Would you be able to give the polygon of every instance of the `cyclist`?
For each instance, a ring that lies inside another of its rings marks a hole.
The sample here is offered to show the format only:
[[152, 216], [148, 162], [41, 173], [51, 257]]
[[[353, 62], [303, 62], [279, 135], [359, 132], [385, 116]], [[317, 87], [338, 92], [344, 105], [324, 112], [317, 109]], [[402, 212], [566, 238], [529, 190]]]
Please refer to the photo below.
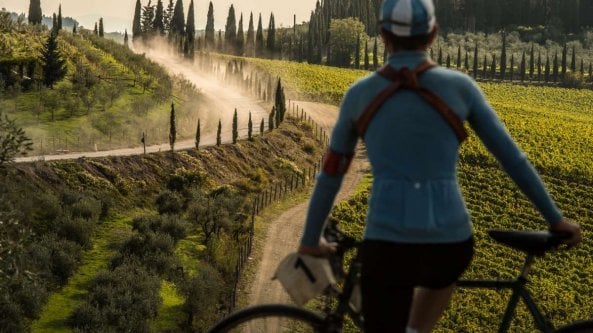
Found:
[[[347, 92], [342, 103], [322, 170], [318, 175], [298, 253], [319, 256], [332, 252], [332, 247], [323, 241], [320, 235], [353, 154], [359, 135], [365, 141], [374, 179], [372, 187], [362, 250], [362, 268], [361, 285], [366, 332], [430, 332], [448, 304], [458, 278], [468, 266], [473, 255], [473, 243], [471, 222], [461, 194], [456, 176], [456, 164], [464, 130], [462, 122], [467, 122], [523, 192], [533, 203], [547, 221], [552, 232], [565, 232], [571, 235], [566, 244], [573, 247], [581, 241], [580, 227], [562, 216], [525, 154], [518, 148], [474, 81], [462, 73], [430, 65], [426, 51], [436, 37], [437, 28], [433, 0], [384, 0], [381, 9], [381, 35], [390, 54], [387, 64], [394, 70], [374, 73], [354, 84]], [[378, 111], [368, 117], [373, 104]], [[367, 124], [361, 125], [361, 118], [367, 117]], [[384, 101], [378, 102], [383, 94]]]

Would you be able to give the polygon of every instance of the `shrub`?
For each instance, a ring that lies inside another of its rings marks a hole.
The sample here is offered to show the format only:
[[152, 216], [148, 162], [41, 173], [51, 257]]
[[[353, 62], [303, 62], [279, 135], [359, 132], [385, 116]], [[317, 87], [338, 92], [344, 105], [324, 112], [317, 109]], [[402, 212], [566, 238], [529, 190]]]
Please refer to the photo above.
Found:
[[309, 143], [305, 143], [303, 146], [303, 151], [309, 154], [314, 154], [315, 152], [315, 146], [313, 144]]
[[86, 302], [73, 312], [69, 320], [69, 325], [79, 332], [102, 332], [106, 331], [127, 332], [150, 332], [149, 321], [157, 316], [161, 300], [159, 293], [160, 287], [160, 278], [146, 270], [142, 265], [134, 261], [126, 261], [110, 272], [99, 274], [90, 287]]
[[74, 217], [72, 218], [66, 218], [60, 223], [58, 231], [58, 236], [65, 239], [72, 241], [83, 247], [89, 247], [91, 242], [92, 225], [90, 222], [83, 219], [79, 217]]
[[166, 234], [150, 232], [146, 234], [136, 234], [123, 244], [118, 255], [112, 259], [111, 266], [114, 270], [128, 260], [133, 260], [141, 263], [149, 270], [162, 274], [167, 274], [176, 267], [177, 263], [176, 258], [172, 256], [174, 249], [174, 242], [172, 237]]
[[186, 299], [183, 307], [188, 316], [188, 328], [194, 329], [200, 332], [207, 330], [220, 315], [221, 304], [223, 304], [225, 299], [225, 283], [220, 273], [205, 262], [200, 265], [199, 271], [196, 276], [187, 278], [180, 286], [180, 293], [184, 295]]
[[183, 206], [183, 201], [179, 194], [168, 190], [163, 192], [157, 197], [156, 201], [157, 209], [160, 214], [178, 214], [182, 212]]
[[564, 77], [561, 79], [560, 84], [563, 87], [567, 88], [580, 89], [584, 87], [585, 81], [583, 77], [583, 76], [578, 73], [577, 73], [569, 72], [571, 73], [566, 73]]
[[102, 208], [102, 203], [98, 200], [91, 197], [82, 198], [72, 205], [70, 209], [73, 218], [79, 217], [87, 220], [96, 221], [98, 220], [101, 214]]

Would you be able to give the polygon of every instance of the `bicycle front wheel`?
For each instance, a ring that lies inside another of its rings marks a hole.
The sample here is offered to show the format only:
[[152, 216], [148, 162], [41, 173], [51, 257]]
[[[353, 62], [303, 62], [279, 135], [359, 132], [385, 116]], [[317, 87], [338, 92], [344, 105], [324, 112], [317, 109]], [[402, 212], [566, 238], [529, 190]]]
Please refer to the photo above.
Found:
[[309, 333], [326, 332], [324, 325], [324, 319], [316, 313], [292, 306], [280, 304], [273, 304], [269, 305], [260, 305], [247, 308], [237, 311], [222, 320], [207, 332], [212, 333], [225, 333], [230, 332], [236, 333], [282, 332]]
[[585, 321], [581, 321], [575, 322], [566, 326], [562, 327], [555, 331], [555, 333], [593, 333], [593, 320], [587, 320]]

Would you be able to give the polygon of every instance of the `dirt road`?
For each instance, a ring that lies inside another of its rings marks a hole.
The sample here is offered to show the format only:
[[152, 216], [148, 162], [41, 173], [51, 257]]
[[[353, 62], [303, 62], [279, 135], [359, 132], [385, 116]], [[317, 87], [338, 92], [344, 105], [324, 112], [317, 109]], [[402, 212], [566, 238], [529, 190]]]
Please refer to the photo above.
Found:
[[[263, 250], [254, 279], [253, 279], [248, 297], [250, 305], [269, 303], [288, 303], [290, 299], [277, 280], [271, 280], [279, 262], [287, 255], [296, 250], [301, 236], [307, 210], [308, 202], [296, 205], [282, 214], [269, 223], [267, 234], [262, 245]], [[368, 167], [363, 148], [359, 148], [348, 173], [345, 178], [337, 198], [336, 202], [348, 198], [354, 191]], [[337, 108], [333, 106], [309, 102], [295, 101], [308, 115], [328, 131], [332, 128], [337, 116]]]

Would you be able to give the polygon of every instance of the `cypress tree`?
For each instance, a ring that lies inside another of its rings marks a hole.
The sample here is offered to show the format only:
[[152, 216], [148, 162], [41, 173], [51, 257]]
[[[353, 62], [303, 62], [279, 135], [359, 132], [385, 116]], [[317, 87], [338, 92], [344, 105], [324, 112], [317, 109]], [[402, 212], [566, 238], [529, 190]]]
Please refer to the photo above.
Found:
[[496, 67], [497, 65], [496, 60], [496, 56], [494, 53], [492, 56], [492, 59], [490, 71], [491, 73], [490, 72], [491, 79], [495, 79], [496, 73]]
[[243, 16], [241, 12], [238, 28], [236, 40], [236, 49], [237, 55], [242, 56], [245, 52], [245, 42], [243, 26]]
[[221, 120], [219, 119], [218, 127], [217, 130], [216, 145], [219, 146], [221, 145], [221, 135], [222, 129]]
[[458, 45], [457, 57], [456, 62], [456, 66], [458, 70], [461, 68], [461, 47], [462, 46]]
[[524, 50], [523, 49], [522, 55], [520, 67], [520, 77], [522, 83], [525, 79], [526, 71], [526, 54]]
[[251, 11], [248, 26], [247, 37], [246, 41], [245, 52], [247, 56], [254, 56], [255, 40], [255, 35], [253, 19], [253, 14]]
[[213, 5], [212, 1], [210, 1], [209, 6], [207, 17], [207, 22], [205, 30], [205, 41], [207, 49], [213, 49], [215, 45], [215, 35], [214, 24]]
[[545, 82], [549, 82], [550, 76], [550, 61], [549, 54], [547, 51], [546, 57], [546, 61], [544, 73], [544, 80]]
[[263, 28], [261, 14], [260, 12], [259, 17], [258, 24], [256, 33], [255, 44], [255, 53], [254, 51], [255, 56], [259, 56], [263, 54], [264, 52], [264, 41]]
[[63, 19], [62, 18], [61, 4], [60, 3], [59, 8], [57, 20], [57, 28], [58, 30], [62, 30]]
[[276, 45], [275, 26], [275, 22], [274, 15], [275, 14], [271, 13], [267, 36], [267, 40], [266, 47], [269, 54], [272, 59], [274, 58], [274, 55], [276, 51]]
[[514, 55], [515, 54], [511, 53], [510, 68], [510, 81], [512, 82], [514, 79]]
[[218, 42], [217, 49], [220, 53], [221, 52], [223, 51], [223, 39], [221, 30], [219, 28], [218, 37]]
[[196, 129], [195, 144], [195, 148], [198, 149], [199, 149], [200, 142], [201, 138], [201, 128], [200, 119], [198, 119], [197, 127]]
[[128, 36], [127, 29], [125, 29], [124, 40], [124, 45], [127, 47], [129, 47], [129, 40]]
[[571, 65], [571, 72], [575, 73], [576, 71], [576, 53], [574, 45], [572, 48]]
[[248, 139], [249, 141], [253, 141], [253, 128], [252, 117], [251, 112], [249, 112], [248, 127]]
[[62, 79], [67, 74], [66, 62], [59, 53], [57, 36], [57, 32], [50, 32], [49, 36], [42, 50], [42, 61], [43, 83], [47, 86], [53, 89], [54, 83]]
[[189, 5], [187, 18], [186, 29], [186, 39], [188, 47], [188, 51], [187, 55], [192, 59], [194, 55], [195, 43], [195, 31], [194, 2], [195, 1], [191, 0]]
[[33, 25], [37, 24], [41, 24], [41, 20], [43, 17], [43, 15], [41, 11], [41, 0], [30, 0], [29, 5], [29, 14], [28, 18], [29, 24]]
[[137, 0], [136, 3], [134, 14], [132, 30], [133, 38], [134, 40], [141, 35], [142, 31], [141, 22], [141, 4], [140, 0]]
[[360, 69], [360, 33], [359, 35], [358, 33], [357, 38], [355, 53], [355, 67], [356, 69]]
[[474, 79], [477, 78], [478, 68], [478, 46], [476, 43], [474, 51], [473, 68], [473, 75]]
[[171, 21], [173, 16], [174, 10], [175, 4], [174, 6], [173, 0], [169, 0], [167, 7], [164, 11], [163, 16], [163, 22], [164, 28], [170, 39], [173, 36], [170, 34], [171, 28]]
[[377, 37], [375, 37], [373, 51], [373, 68], [376, 69], [378, 68], [378, 44]]
[[286, 111], [286, 102], [285, 97], [284, 90], [281, 83], [281, 79], [279, 78], [278, 77], [277, 88], [276, 86], [275, 97], [275, 103], [277, 118], [276, 124], [279, 125], [284, 120], [284, 116]]
[[72, 34], [73, 32], [74, 35], [77, 34], [77, 27], [75, 23], [73, 26]]
[[58, 30], [57, 17], [55, 13], [53, 13], [52, 26], [52, 32], [57, 32]]
[[581, 59], [580, 64], [580, 72], [581, 76], [585, 77], [584, 76], [584, 63], [583, 59]]
[[437, 61], [439, 66], [442, 66], [443, 62], [443, 54], [442, 49], [443, 48], [439, 47], [438, 52], [438, 59]]
[[29, 24], [34, 25], [40, 25], [42, 21], [42, 11], [40, 3], [40, 0], [30, 0], [28, 15], [28, 20]]
[[93, 31], [95, 35], [96, 35], [100, 34], [98, 33], [98, 29], [97, 22], [95, 22], [94, 29]]
[[563, 75], [563, 78], [567, 71], [567, 46], [568, 45], [564, 44], [562, 52], [562, 64], [561, 62], [562, 69], [562, 77]]
[[269, 131], [272, 131], [274, 128], [274, 123], [276, 115], [276, 113], [275, 106], [273, 106], [272, 110], [269, 115], [269, 124], [268, 122]]
[[158, 0], [155, 12], [155, 17], [153, 23], [153, 30], [156, 34], [163, 35], [165, 34], [164, 17], [164, 9], [163, 5], [162, 0]]
[[469, 53], [466, 49], [464, 61], [464, 67], [468, 72], [469, 70]]
[[503, 31], [502, 36], [502, 46], [500, 62], [500, 67], [501, 79], [504, 80], [506, 72], [507, 66], [507, 53], [506, 36], [506, 32]]
[[533, 41], [531, 47], [530, 51], [529, 70], [530, 81], [531, 80], [533, 80], [533, 78], [535, 71], [535, 66], [534, 49], [534, 45]]
[[237, 34], [236, 18], [235, 13], [234, 7], [231, 3], [229, 10], [225, 27], [225, 31], [224, 38], [226, 52], [230, 53], [235, 54], [237, 53], [236, 48], [237, 42], [236, 44]]
[[238, 118], [237, 109], [235, 108], [232, 125], [232, 140], [233, 144], [235, 144], [237, 143], [238, 133]]
[[368, 70], [370, 65], [370, 61], [368, 53], [368, 40], [365, 40], [364, 53], [364, 69], [367, 70]]
[[174, 151], [174, 147], [176, 140], [177, 133], [176, 126], [176, 119], [175, 112], [174, 103], [171, 104], [170, 119], [170, 124], [169, 141], [171, 149], [171, 151]]
[[540, 82], [541, 82], [542, 66], [541, 51], [542, 50], [538, 48], [538, 55], [536, 67], [537, 67], [537, 81]]
[[553, 82], [557, 82], [558, 78], [559, 71], [558, 60], [558, 51], [556, 50], [553, 61]]
[[263, 136], [264, 132], [265, 125], [263, 117], [260, 124], [260, 136]]
[[447, 68], [451, 68], [451, 58], [449, 53], [447, 53], [446, 62], [446, 66]]
[[151, 0], [149, 0], [148, 4], [147, 5], [143, 7], [141, 23], [141, 27], [143, 35], [143, 37], [146, 37], [152, 35], [153, 29], [153, 25], [155, 14], [155, 9], [154, 5], [151, 4]]
[[184, 34], [185, 22], [185, 16], [184, 11], [183, 4], [182, 0], [177, 0], [175, 6], [171, 20], [171, 32], [175, 39], [175, 40]]
[[103, 18], [100, 18], [99, 21], [99, 35], [100, 37], [104, 37], [104, 31]]
[[487, 78], [487, 58], [486, 54], [484, 54], [482, 66], [482, 78]]

